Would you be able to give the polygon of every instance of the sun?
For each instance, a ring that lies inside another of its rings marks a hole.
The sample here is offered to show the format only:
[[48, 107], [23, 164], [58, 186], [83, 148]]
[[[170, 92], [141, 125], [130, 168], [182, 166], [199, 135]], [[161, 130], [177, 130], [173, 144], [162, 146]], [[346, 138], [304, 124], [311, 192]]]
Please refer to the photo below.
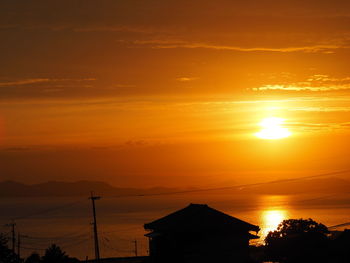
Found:
[[283, 127], [283, 122], [284, 124], [285, 119], [276, 117], [270, 117], [263, 119], [260, 123], [260, 127], [261, 125], [262, 129], [254, 135], [257, 137], [263, 139], [271, 139], [269, 140], [276, 139], [280, 139], [288, 137], [292, 134], [291, 133], [287, 128]]

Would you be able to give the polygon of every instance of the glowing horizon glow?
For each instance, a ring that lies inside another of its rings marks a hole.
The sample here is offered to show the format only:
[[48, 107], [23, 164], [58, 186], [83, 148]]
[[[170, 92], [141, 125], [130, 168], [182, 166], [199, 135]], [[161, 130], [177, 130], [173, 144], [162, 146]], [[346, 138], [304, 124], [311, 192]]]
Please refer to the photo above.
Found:
[[255, 133], [255, 136], [262, 139], [270, 139], [268, 140], [276, 139], [280, 139], [288, 137], [291, 135], [291, 132], [286, 128], [282, 126], [285, 120], [286, 119], [275, 117], [269, 117], [264, 119], [260, 122], [260, 126], [263, 128], [259, 132]]

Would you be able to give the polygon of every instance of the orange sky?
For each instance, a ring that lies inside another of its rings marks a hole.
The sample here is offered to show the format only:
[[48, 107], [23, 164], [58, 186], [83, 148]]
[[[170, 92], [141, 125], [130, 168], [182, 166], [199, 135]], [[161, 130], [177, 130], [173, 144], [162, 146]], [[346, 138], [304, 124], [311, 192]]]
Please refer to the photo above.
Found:
[[[224, 184], [228, 182], [263, 180], [282, 178], [345, 168], [349, 160], [350, 60], [350, 1], [299, 0], [211, 1], [167, 1], [163, 0], [141, 1], [132, 0], [118, 1], [21, 1], [13, 0], [0, 2], [0, 68], [0, 168], [2, 172], [0, 178], [31, 182], [86, 179], [105, 180], [115, 185], [170, 185]], [[266, 141], [255, 137], [261, 119], [274, 116], [282, 118], [293, 136], [275, 141]]]

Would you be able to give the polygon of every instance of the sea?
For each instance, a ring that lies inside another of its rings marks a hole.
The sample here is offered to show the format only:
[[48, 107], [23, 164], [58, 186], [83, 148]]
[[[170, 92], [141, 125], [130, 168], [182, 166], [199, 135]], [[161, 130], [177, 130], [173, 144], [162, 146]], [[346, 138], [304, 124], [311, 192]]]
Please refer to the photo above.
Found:
[[[160, 218], [185, 207], [191, 203], [206, 204], [213, 208], [250, 223], [259, 226], [261, 230], [256, 234], [261, 238], [250, 241], [252, 245], [262, 245], [268, 232], [276, 229], [281, 221], [285, 219], [296, 218], [312, 219], [329, 227], [331, 231], [342, 230], [348, 226], [337, 226], [350, 222], [350, 194], [334, 194], [324, 195], [320, 194], [278, 195], [261, 195], [257, 193], [253, 195], [240, 195], [230, 192], [207, 192], [153, 196], [112, 197], [102, 196], [100, 200], [96, 200], [96, 208], [98, 237], [101, 257], [120, 257], [148, 255], [148, 240], [145, 236], [148, 232], [143, 228], [144, 224]], [[81, 259], [94, 259], [94, 253], [92, 205], [88, 195], [84, 197], [36, 197], [0, 198], [0, 232], [9, 237], [9, 247], [12, 248], [12, 224], [15, 224], [15, 248], [24, 258], [34, 252], [44, 255], [46, 248], [53, 244], [60, 246], [67, 255]]]

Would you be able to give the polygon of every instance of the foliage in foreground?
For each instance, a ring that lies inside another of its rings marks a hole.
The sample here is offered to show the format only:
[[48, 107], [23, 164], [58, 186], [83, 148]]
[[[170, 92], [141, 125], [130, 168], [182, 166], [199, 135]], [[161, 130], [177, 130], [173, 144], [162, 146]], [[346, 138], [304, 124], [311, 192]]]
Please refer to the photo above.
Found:
[[330, 240], [327, 235], [329, 232], [326, 226], [311, 219], [289, 219], [283, 221], [278, 227], [276, 231], [270, 232], [265, 239], [266, 247], [266, 252], [268, 259], [273, 261], [288, 262], [327, 262], [328, 255], [327, 254]]

